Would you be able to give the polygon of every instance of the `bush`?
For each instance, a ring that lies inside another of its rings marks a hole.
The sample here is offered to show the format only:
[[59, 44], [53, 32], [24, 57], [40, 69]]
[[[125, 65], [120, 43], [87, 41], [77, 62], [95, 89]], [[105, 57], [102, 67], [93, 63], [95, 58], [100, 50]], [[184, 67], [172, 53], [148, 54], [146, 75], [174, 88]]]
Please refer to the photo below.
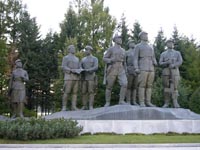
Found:
[[74, 137], [79, 135], [83, 128], [80, 126], [76, 126], [78, 125], [77, 121], [61, 119], [46, 120], [44, 119], [36, 119], [33, 118], [29, 119], [18, 119], [10, 121], [0, 121], [0, 138], [12, 139], [19, 140], [29, 140], [44, 139], [63, 138], [67, 138]]

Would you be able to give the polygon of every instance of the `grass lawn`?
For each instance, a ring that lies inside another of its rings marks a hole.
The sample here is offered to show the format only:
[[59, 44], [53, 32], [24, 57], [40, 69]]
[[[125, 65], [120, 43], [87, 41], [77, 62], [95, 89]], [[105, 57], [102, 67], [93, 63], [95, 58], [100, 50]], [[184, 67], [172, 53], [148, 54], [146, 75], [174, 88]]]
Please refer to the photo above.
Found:
[[200, 143], [200, 135], [188, 134], [184, 135], [174, 134], [169, 134], [145, 135], [121, 135], [103, 134], [100, 134], [96, 135], [82, 135], [78, 137], [72, 138], [60, 139], [40, 140], [28, 141], [24, 141], [10, 140], [0, 139], [0, 144], [133, 144], [158, 143], [156, 144], [163, 143]]

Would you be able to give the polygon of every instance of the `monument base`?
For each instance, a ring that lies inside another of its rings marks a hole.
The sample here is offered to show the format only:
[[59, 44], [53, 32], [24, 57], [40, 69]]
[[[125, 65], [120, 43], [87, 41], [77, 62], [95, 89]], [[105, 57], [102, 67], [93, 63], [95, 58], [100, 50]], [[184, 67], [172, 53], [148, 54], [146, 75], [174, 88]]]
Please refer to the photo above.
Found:
[[147, 107], [143, 107], [128, 105], [114, 105], [116, 106], [98, 108], [91, 110], [67, 111], [56, 112], [56, 113], [46, 116], [45, 115], [45, 119], [63, 118], [77, 120], [79, 125], [83, 126], [82, 134], [87, 133], [95, 134], [96, 133], [105, 133], [126, 134], [144, 134], [167, 133], [171, 132], [178, 133], [200, 133], [200, 115], [193, 112], [188, 109], [184, 109], [180, 108], [179, 109], [171, 108]]
[[163, 133], [163, 134], [171, 132], [176, 133], [182, 134], [183, 133], [200, 133], [200, 128], [199, 123], [200, 125], [200, 120], [105, 120], [78, 120], [79, 125], [83, 126], [83, 132], [82, 130], [81, 134], [89, 133], [91, 134], [102, 133], [106, 133], [125, 134], [150, 134]]
[[63, 118], [67, 119], [84, 120], [174, 120], [179, 119], [190, 120], [200, 120], [200, 115], [193, 112], [188, 109], [178, 108], [179, 109], [171, 108], [149, 107], [142, 107], [130, 105], [116, 105], [114, 106], [97, 108], [92, 110], [88, 110], [68, 111], [63, 111], [57, 112], [47, 116], [45, 116], [45, 119]]

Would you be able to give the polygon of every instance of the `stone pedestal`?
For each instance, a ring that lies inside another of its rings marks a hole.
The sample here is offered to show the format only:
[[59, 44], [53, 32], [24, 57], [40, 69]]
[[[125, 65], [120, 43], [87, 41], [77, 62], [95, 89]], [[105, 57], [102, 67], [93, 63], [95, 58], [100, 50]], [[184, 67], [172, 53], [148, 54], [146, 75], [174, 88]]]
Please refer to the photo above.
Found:
[[181, 133], [200, 133], [200, 115], [193, 112], [188, 109], [184, 109], [180, 108], [178, 109], [170, 108], [148, 107], [143, 107], [127, 105], [114, 105], [116, 106], [97, 108], [93, 110], [66, 111], [57, 112], [48, 116], [45, 116], [46, 119], [62, 118], [69, 119], [78, 120], [79, 125], [83, 126], [82, 134], [87, 133], [95, 134], [96, 133], [106, 133], [127, 134], [131, 134], [136, 133], [143, 134], [166, 133], [170, 132]]

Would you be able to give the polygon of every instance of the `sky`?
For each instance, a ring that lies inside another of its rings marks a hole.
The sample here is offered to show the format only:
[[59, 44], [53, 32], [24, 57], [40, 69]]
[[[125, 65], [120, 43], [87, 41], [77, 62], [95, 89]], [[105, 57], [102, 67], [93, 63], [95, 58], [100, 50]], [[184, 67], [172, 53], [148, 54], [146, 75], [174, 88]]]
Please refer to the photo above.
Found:
[[[130, 29], [133, 29], [133, 25], [137, 20], [141, 26], [144, 31], [148, 32], [149, 37], [150, 41], [154, 41], [155, 38], [158, 32], [162, 27], [164, 34], [167, 38], [170, 38], [175, 26], [176, 26], [180, 34], [181, 35], [185, 35], [190, 38], [195, 38], [198, 43], [200, 40], [200, 7], [199, 9], [200, 4], [200, 0], [104, 0], [104, 5], [109, 7], [111, 16], [112, 15], [119, 21], [123, 13], [125, 15], [127, 23]], [[36, 20], [40, 28], [41, 33], [44, 37], [50, 29], [56, 32], [60, 32], [59, 24], [64, 20], [64, 15], [67, 11], [69, 4], [70, 0], [22, 0], [23, 3], [27, 5], [27, 8], [31, 15], [31, 17], [36, 17]]]

